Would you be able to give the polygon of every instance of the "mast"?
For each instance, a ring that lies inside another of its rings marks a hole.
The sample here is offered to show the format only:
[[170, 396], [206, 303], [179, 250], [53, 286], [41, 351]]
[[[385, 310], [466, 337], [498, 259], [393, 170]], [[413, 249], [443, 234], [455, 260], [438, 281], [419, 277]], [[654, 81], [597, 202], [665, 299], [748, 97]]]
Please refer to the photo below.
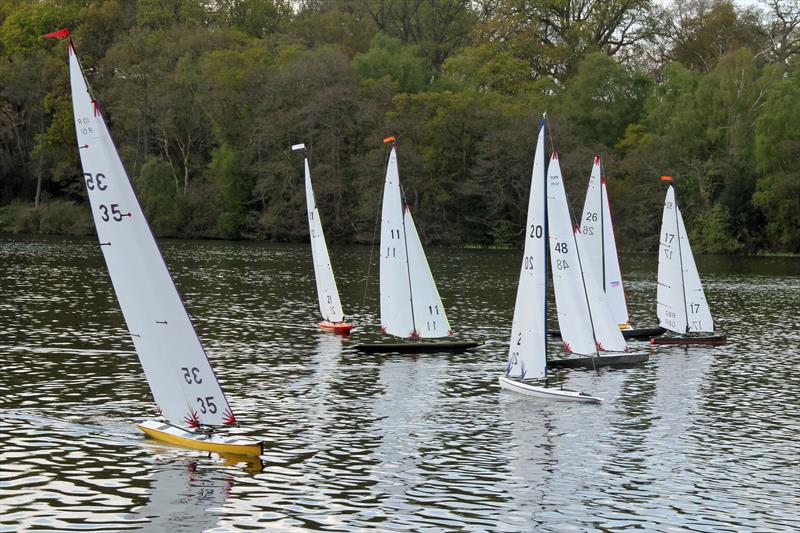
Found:
[[[405, 213], [408, 208], [405, 199], [404, 188], [398, 183], [401, 194], [401, 212], [402, 214], [401, 221], [406, 260], [406, 270], [408, 279], [410, 310], [411, 308], [412, 329], [411, 338], [418, 336], [418, 331], [416, 327], [413, 299], [413, 290], [411, 280], [411, 272], [408, 251], [408, 244], [405, 221]], [[392, 149], [394, 149], [395, 143], [392, 144]]]
[[606, 289], [606, 276], [605, 253], [605, 240], [604, 217], [603, 189], [605, 185], [605, 177], [602, 159], [598, 153], [598, 157], [600, 161], [600, 166], [601, 174], [600, 187], [597, 188], [600, 195], [600, 230], [601, 236], [600, 240], [601, 244], [602, 286], [604, 293]]
[[682, 258], [682, 251], [680, 229], [680, 225], [678, 221], [679, 212], [676, 198], [675, 196], [674, 204], [676, 224], [676, 230], [678, 241], [679, 262], [681, 277], [681, 285], [683, 298], [684, 310], [686, 320], [685, 333], [689, 333], [689, 314], [687, 305], [683, 263]]
[[[541, 337], [545, 356], [545, 386], [549, 385], [548, 379], [547, 354], [547, 285], [547, 271], [549, 263], [549, 235], [548, 210], [547, 193], [548, 173], [546, 168], [543, 191], [544, 203], [543, 230], [544, 246], [544, 288], [543, 292], [544, 296], [543, 301], [544, 310], [543, 317], [543, 330], [545, 334]], [[547, 121], [546, 112], [544, 112], [540, 121], [542, 129], [546, 124], [549, 129], [549, 124]], [[543, 133], [545, 136], [544, 144], [546, 157], [546, 129]]]

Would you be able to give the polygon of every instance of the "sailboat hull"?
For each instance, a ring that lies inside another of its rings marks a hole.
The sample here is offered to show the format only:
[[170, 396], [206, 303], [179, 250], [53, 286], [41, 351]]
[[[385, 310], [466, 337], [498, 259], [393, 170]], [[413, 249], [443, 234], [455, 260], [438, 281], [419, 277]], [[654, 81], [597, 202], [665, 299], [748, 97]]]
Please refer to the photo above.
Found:
[[548, 367], [553, 368], [585, 368], [592, 369], [605, 366], [614, 366], [618, 367], [631, 366], [643, 363], [649, 360], [649, 354], [646, 352], [639, 352], [635, 353], [628, 353], [613, 355], [603, 355], [592, 357], [582, 357], [548, 360]]
[[[665, 328], [658, 326], [642, 328], [634, 328], [622, 329], [621, 331], [624, 338], [630, 340], [648, 340], [654, 337], [662, 335], [666, 332]], [[557, 330], [548, 330], [548, 336], [557, 338], [561, 338], [561, 333]]]
[[349, 334], [352, 329], [353, 325], [343, 322], [335, 322], [323, 321], [319, 323], [320, 329], [338, 334], [342, 334], [344, 335]]
[[651, 345], [689, 345], [693, 344], [708, 345], [723, 345], [727, 344], [727, 334], [723, 332], [715, 332], [711, 335], [695, 336], [667, 337], [654, 337], [650, 339]]
[[501, 388], [529, 396], [558, 401], [574, 401], [590, 403], [602, 403], [602, 398], [592, 396], [582, 392], [556, 388], [535, 386], [518, 380], [511, 379], [505, 376], [499, 376], [499, 383]]
[[153, 420], [147, 420], [138, 425], [137, 428], [151, 438], [183, 447], [211, 452], [252, 456], [258, 456], [263, 454], [263, 442], [252, 438], [237, 436], [214, 434], [209, 435], [196, 433], [170, 424]]
[[418, 342], [359, 344], [354, 347], [357, 351], [368, 353], [387, 353], [391, 352], [404, 353], [425, 353], [448, 352], [460, 352], [480, 346], [482, 343], [474, 341], [462, 341], [460, 342]]

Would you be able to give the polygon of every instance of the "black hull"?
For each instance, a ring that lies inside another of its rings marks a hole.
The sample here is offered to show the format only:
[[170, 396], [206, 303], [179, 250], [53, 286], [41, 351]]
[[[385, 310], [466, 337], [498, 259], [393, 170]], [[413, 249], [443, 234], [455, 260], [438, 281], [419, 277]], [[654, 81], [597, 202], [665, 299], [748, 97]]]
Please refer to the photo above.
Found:
[[698, 336], [664, 337], [652, 338], [650, 340], [651, 345], [690, 345], [694, 344], [705, 345], [723, 345], [727, 344], [727, 334], [723, 332], [716, 332], [710, 335]]
[[358, 351], [368, 353], [413, 353], [462, 352], [479, 346], [481, 343], [473, 341], [462, 341], [460, 342], [415, 342], [393, 343], [381, 343], [359, 344], [353, 347]]
[[[628, 330], [621, 330], [622, 334], [625, 339], [640, 340], [647, 340], [661, 335], [666, 332], [666, 329], [659, 326], [652, 327], [627, 329]], [[559, 330], [549, 330], [548, 335], [555, 338], [562, 338]]]
[[547, 364], [549, 368], [557, 369], [566, 368], [585, 368], [592, 369], [607, 366], [632, 366], [646, 362], [649, 358], [649, 354], [645, 352], [614, 355], [604, 355], [593, 357], [580, 357], [552, 360], [548, 360]]

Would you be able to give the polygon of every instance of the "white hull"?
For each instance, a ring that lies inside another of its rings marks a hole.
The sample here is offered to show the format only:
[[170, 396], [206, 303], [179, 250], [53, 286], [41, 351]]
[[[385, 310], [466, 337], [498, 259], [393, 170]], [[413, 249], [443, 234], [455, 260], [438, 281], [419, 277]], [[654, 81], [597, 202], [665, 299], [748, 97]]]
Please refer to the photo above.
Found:
[[505, 376], [499, 376], [499, 381], [501, 388], [522, 394], [535, 397], [559, 401], [576, 401], [592, 403], [602, 403], [602, 398], [592, 396], [582, 392], [546, 387], [542, 387], [529, 384], [522, 381], [512, 379]]

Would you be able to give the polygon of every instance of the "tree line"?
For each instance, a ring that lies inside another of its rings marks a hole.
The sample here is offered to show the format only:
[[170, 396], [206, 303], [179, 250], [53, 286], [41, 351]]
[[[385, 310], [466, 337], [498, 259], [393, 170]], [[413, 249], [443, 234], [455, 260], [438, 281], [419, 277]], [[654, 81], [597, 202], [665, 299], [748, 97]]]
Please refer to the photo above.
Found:
[[726, 0], [677, 0], [669, 4], [647, 0], [208, 0], [0, 0], [0, 232], [93, 233], [73, 127], [65, 44], [42, 39], [40, 35], [67, 26], [153, 230], [160, 236], [291, 241], [307, 239], [301, 157], [289, 148], [300, 141], [307, 145], [318, 204], [329, 241], [366, 243], [373, 239], [387, 155], [382, 138], [395, 134], [402, 182], [423, 240], [444, 245], [521, 246], [538, 116], [548, 112], [552, 146], [559, 151], [568, 194], [576, 213], [581, 208], [594, 154], [602, 154], [620, 247], [633, 251], [656, 248], [664, 193], [658, 176], [672, 174], [695, 249], [715, 253], [800, 252], [800, 7], [795, 0], [767, 0], [746, 7]]

